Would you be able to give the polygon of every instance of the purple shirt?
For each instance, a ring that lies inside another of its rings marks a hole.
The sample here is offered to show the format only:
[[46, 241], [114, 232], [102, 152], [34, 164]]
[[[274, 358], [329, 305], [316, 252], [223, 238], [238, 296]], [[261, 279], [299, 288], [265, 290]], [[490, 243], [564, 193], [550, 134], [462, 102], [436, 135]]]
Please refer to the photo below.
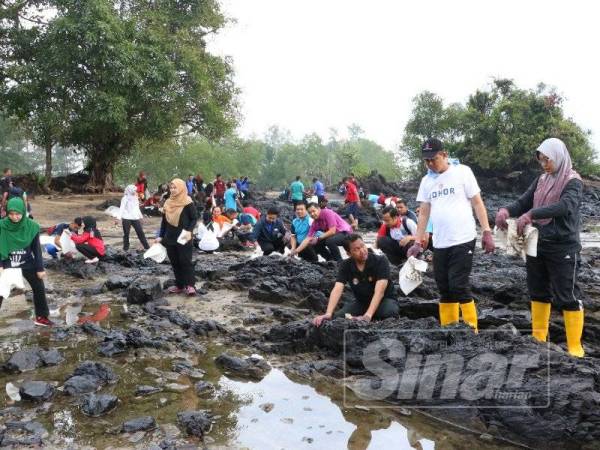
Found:
[[352, 227], [336, 213], [329, 209], [325, 208], [322, 209], [318, 218], [312, 223], [308, 233], [308, 237], [313, 237], [316, 232], [319, 231], [327, 232], [330, 228], [335, 227], [336, 233], [343, 232], [352, 232]]

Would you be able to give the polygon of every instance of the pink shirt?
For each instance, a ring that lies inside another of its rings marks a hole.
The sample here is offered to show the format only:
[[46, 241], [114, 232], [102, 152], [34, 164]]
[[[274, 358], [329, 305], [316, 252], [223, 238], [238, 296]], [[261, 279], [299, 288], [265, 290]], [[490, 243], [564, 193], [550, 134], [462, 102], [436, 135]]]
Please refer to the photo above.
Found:
[[330, 228], [335, 227], [336, 233], [343, 232], [352, 232], [352, 227], [336, 213], [329, 209], [326, 208], [322, 209], [318, 218], [312, 223], [308, 233], [308, 237], [313, 237], [316, 232], [318, 231], [327, 232]]

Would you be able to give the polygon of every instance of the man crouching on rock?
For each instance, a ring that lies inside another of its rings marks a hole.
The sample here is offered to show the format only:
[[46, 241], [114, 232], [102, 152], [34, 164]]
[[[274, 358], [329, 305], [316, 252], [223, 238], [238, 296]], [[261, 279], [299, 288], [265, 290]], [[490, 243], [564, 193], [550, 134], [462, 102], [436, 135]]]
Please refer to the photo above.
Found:
[[[397, 317], [399, 313], [399, 307], [397, 302], [393, 297], [393, 287], [390, 277], [390, 266], [386, 257], [369, 253], [367, 247], [359, 234], [350, 234], [344, 244], [344, 248], [350, 257], [339, 264], [338, 272], [335, 284], [330, 295], [326, 313], [314, 318], [313, 324], [318, 327], [325, 321], [334, 318], [344, 317], [348, 314], [352, 316], [352, 320], [361, 320], [369, 322], [373, 319], [380, 320], [392, 317]], [[354, 301], [347, 303], [338, 311], [334, 314], [337, 305], [342, 295], [346, 283], [349, 283], [355, 297]]]

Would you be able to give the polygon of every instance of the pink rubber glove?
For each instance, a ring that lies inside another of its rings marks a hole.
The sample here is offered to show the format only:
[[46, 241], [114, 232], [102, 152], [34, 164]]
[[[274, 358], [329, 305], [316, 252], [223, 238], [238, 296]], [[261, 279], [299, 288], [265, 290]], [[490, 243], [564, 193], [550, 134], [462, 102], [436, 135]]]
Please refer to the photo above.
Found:
[[505, 230], [508, 228], [507, 220], [510, 216], [510, 215], [509, 211], [505, 208], [500, 208], [497, 213], [496, 216], [495, 220], [495, 224], [498, 229]]
[[482, 238], [481, 243], [482, 241], [482, 248], [484, 249], [485, 253], [493, 253], [495, 249], [495, 245], [494, 240], [492, 234], [490, 230], [485, 230], [487, 231], [483, 231]]
[[531, 211], [530, 211], [518, 217], [517, 226], [517, 231], [518, 235], [523, 235], [526, 226], [532, 224], [532, 220]]
[[419, 242], [415, 242], [408, 250], [407, 253], [407, 257], [411, 257], [412, 256], [417, 257], [419, 254], [423, 252], [423, 248]]

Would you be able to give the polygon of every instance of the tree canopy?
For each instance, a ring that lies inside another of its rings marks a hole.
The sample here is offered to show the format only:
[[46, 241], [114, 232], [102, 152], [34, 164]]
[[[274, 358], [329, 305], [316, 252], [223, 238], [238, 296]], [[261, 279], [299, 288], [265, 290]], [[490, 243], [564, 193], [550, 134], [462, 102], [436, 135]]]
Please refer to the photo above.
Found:
[[[216, 0], [97, 0], [93, 1], [63, 0], [20, 0], [3, 2], [0, 20], [0, 74], [2, 79], [0, 97], [8, 114], [15, 116], [26, 124], [32, 133], [34, 142], [43, 146], [50, 142], [83, 149], [88, 157], [93, 184], [102, 187], [112, 183], [112, 171], [117, 160], [129, 154], [134, 147], [150, 140], [163, 141], [181, 133], [195, 133], [215, 140], [231, 132], [237, 121], [236, 89], [230, 62], [209, 53], [205, 44], [206, 36], [219, 30], [226, 21]], [[53, 12], [49, 19], [44, 19], [44, 10]]]
[[595, 158], [595, 153], [589, 141], [590, 132], [582, 130], [572, 119], [565, 117], [562, 107], [563, 99], [553, 90], [542, 84], [534, 90], [519, 89], [511, 80], [499, 79], [494, 81], [489, 90], [478, 90], [470, 96], [465, 105], [458, 104], [444, 105], [443, 99], [431, 92], [422, 92], [414, 98], [412, 114], [406, 126], [401, 149], [403, 154], [416, 167], [420, 168], [420, 145], [428, 137], [439, 137], [453, 156], [470, 165], [480, 174], [492, 175], [514, 171], [526, 171], [536, 167], [534, 151], [545, 138], [554, 137], [562, 139], [569, 149], [575, 168], [584, 175], [598, 174], [600, 167]]

